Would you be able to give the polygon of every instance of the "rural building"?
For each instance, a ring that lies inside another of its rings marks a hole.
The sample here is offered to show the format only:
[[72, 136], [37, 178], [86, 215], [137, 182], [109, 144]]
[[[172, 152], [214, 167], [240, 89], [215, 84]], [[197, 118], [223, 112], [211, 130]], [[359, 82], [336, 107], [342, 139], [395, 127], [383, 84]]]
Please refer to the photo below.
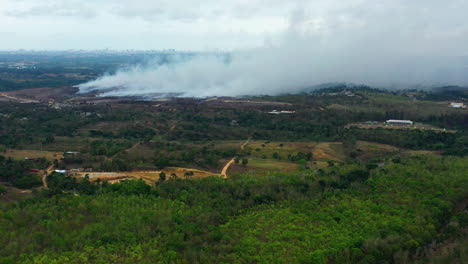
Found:
[[292, 114], [296, 113], [296, 111], [286, 110], [279, 111], [275, 110], [272, 111], [267, 113], [270, 114]]
[[391, 119], [386, 121], [387, 124], [392, 124], [407, 125], [412, 125], [413, 123], [413, 121], [407, 120], [395, 120]]
[[450, 107], [455, 108], [462, 108], [466, 107], [464, 105], [464, 103], [451, 102], [450, 105]]

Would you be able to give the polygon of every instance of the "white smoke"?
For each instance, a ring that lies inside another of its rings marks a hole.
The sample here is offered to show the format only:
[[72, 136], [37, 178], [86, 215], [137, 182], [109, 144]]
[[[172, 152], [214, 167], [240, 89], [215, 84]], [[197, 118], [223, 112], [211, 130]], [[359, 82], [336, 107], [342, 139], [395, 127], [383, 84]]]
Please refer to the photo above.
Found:
[[297, 92], [306, 87], [323, 83], [338, 82], [346, 82], [381, 86], [442, 85], [468, 85], [468, 23], [461, 19], [459, 9], [466, 10], [467, 3], [454, 1], [450, 11], [456, 12], [451, 16], [444, 16], [444, 21], [433, 20], [440, 12], [444, 12], [439, 5], [435, 4], [427, 6], [424, 14], [410, 13], [418, 8], [424, 6], [424, 2], [388, 13], [383, 12], [369, 1], [363, 1], [372, 7], [348, 11], [345, 15], [338, 13], [319, 19], [302, 11], [293, 13], [289, 30], [276, 42], [259, 48], [231, 52], [229, 62], [218, 56], [197, 56], [186, 61], [177, 60], [173, 63], [149, 66], [137, 66], [128, 70], [120, 70], [115, 74], [102, 76], [96, 80], [79, 85], [80, 92], [99, 91], [104, 95], [117, 96], [152, 96], [156, 94], [179, 93], [185, 96], [203, 97], [208, 96], [228, 96], [273, 94]]

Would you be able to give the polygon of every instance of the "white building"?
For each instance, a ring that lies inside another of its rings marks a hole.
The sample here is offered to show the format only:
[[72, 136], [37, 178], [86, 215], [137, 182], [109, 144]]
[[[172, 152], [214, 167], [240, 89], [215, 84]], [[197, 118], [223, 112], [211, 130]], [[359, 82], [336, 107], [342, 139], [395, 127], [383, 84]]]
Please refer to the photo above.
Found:
[[413, 123], [413, 121], [407, 120], [397, 120], [389, 119], [391, 120], [387, 120], [386, 123], [389, 124], [397, 124], [412, 125]]
[[457, 108], [462, 108], [464, 107], [464, 103], [460, 103], [452, 102], [450, 103], [450, 107]]
[[292, 114], [296, 113], [296, 111], [284, 110], [280, 111], [274, 110], [270, 112], [267, 113], [270, 114], [278, 114], [276, 115], [283, 114]]

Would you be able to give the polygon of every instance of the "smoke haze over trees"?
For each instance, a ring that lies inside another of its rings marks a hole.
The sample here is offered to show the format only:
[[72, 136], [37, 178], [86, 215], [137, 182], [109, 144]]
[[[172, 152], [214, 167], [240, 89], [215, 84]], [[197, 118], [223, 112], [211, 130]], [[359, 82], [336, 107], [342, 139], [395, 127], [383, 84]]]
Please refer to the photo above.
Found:
[[434, 1], [411, 3], [400, 1], [385, 1], [379, 4], [361, 0], [359, 5], [328, 8], [329, 14], [323, 15], [324, 10], [316, 10], [309, 8], [297, 9], [290, 15], [289, 25], [280, 37], [267, 39], [261, 47], [235, 50], [227, 55], [230, 59], [217, 55], [202, 55], [184, 59], [175, 56], [170, 63], [161, 65], [157, 61], [148, 65], [119, 71], [115, 74], [103, 76], [94, 81], [79, 85], [81, 92], [96, 90], [103, 91], [107, 95], [125, 96], [130, 95], [153, 96], [159, 93], [180, 93], [186, 96], [202, 96], [225, 95], [230, 96], [286, 93], [300, 91], [305, 87], [332, 82], [344, 82], [389, 87], [456, 85], [464, 86], [468, 84], [468, 51], [463, 43], [468, 43], [468, 25], [459, 10], [466, 10], [467, 4], [461, 1], [450, 1], [444, 5]]

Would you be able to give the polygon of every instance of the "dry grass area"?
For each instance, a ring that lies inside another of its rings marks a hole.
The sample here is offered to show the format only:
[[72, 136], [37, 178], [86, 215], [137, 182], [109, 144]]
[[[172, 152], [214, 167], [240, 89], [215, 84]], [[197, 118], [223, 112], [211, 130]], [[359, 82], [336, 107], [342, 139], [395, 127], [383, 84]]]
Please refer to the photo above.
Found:
[[43, 150], [53, 152], [61, 152], [72, 151], [89, 152], [89, 145], [91, 141], [99, 140], [99, 138], [85, 137], [75, 137], [55, 136], [55, 142], [48, 144], [44, 144], [37, 142], [30, 144], [23, 144], [18, 147], [22, 149], [26, 149]]
[[326, 107], [326, 108], [330, 110], [346, 111], [350, 111], [352, 109], [349, 107], [344, 105], [336, 104], [332, 104]]
[[52, 99], [62, 99], [66, 96], [74, 95], [78, 90], [77, 88], [69, 86], [65, 87], [57, 88], [37, 88], [25, 89], [3, 92], [3, 93], [14, 98], [18, 98], [20, 100], [29, 99], [45, 101], [48, 101]]
[[34, 150], [25, 150], [7, 149], [6, 152], [2, 153], [1, 154], [7, 157], [10, 157], [16, 159], [24, 159], [25, 157], [32, 158], [40, 158], [44, 157], [48, 160], [53, 160], [62, 158], [63, 153], [59, 152], [46, 151]]
[[131, 121], [103, 121], [81, 127], [78, 131], [82, 134], [87, 133], [91, 130], [97, 130], [105, 132], [113, 132], [121, 130], [126, 128], [127, 127], [138, 124], [137, 122]]
[[288, 155], [294, 155], [300, 152], [307, 153], [313, 151], [313, 148], [318, 144], [315, 142], [272, 142], [256, 140], [251, 142], [244, 148], [251, 152], [251, 156], [255, 158], [269, 159], [273, 158], [273, 154], [276, 152], [283, 160], [287, 159]]
[[317, 144], [313, 151], [312, 150], [314, 160], [325, 160], [342, 161], [345, 159], [345, 155], [343, 152], [342, 147], [342, 143], [338, 142], [323, 142], [318, 144]]
[[412, 156], [429, 155], [437, 155], [441, 154], [440, 151], [421, 150], [408, 150], [406, 151], [405, 151], [401, 154]]
[[312, 162], [309, 162], [309, 166], [312, 168], [319, 169], [321, 169], [329, 167], [329, 166], [328, 162], [322, 161], [316, 161]]
[[285, 161], [281, 161], [270, 159], [263, 159], [251, 158], [253, 159], [249, 159], [249, 162], [247, 166], [278, 171], [292, 171], [297, 169], [298, 168], [298, 164], [290, 162]]
[[282, 161], [271, 159], [248, 158], [249, 161], [247, 165], [235, 164], [234, 162], [231, 166], [229, 170], [229, 175], [244, 174], [249, 174], [259, 176], [264, 176], [269, 174], [273, 172], [289, 172], [297, 170], [299, 166], [297, 163], [285, 161]]
[[358, 158], [361, 160], [371, 160], [376, 157], [383, 157], [391, 155], [398, 153], [401, 149], [397, 147], [390, 145], [376, 143], [372, 142], [371, 142], [360, 141], [356, 142], [356, 149], [360, 150]]
[[7, 184], [1, 183], [0, 184], [4, 185], [7, 189], [8, 190], [4, 193], [0, 195], [0, 201], [10, 202], [12, 201], [16, 201], [21, 199], [28, 198], [32, 196], [32, 190], [28, 189], [21, 189], [6, 185]]
[[352, 123], [345, 126], [347, 128], [356, 127], [364, 129], [373, 129], [377, 128], [392, 129], [411, 129], [430, 130], [438, 132], [452, 133], [456, 133], [456, 130], [450, 130], [443, 128], [436, 127], [431, 125], [419, 123], [415, 123], [411, 125], [387, 124], [383, 122], [371, 123], [366, 123], [360, 122], [362, 123]]
[[118, 182], [122, 180], [129, 179], [141, 179], [150, 184], [158, 181], [160, 177], [160, 173], [165, 172], [167, 180], [175, 175], [178, 178], [186, 178], [185, 173], [187, 172], [191, 172], [194, 174], [188, 178], [203, 178], [216, 175], [218, 175], [210, 172], [195, 169], [174, 167], [168, 167], [161, 170], [139, 170], [124, 172], [76, 172], [75, 175], [79, 177], [83, 177], [87, 175], [94, 181], [99, 179], [100, 181], [106, 180], [112, 183]]
[[393, 152], [398, 151], [401, 149], [400, 148], [390, 145], [377, 143], [371, 142], [361, 141], [357, 141], [356, 144], [356, 148], [360, 149], [364, 151], [374, 151]]

